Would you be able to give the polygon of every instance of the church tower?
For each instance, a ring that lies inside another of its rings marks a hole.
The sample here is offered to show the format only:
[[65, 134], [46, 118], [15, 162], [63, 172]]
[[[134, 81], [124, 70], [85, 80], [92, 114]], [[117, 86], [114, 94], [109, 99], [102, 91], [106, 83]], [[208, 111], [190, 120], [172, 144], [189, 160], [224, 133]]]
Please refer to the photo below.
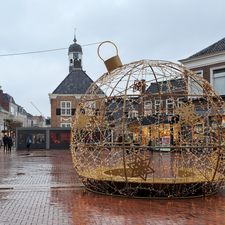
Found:
[[68, 49], [69, 67], [69, 73], [49, 96], [51, 104], [51, 127], [71, 127], [72, 118], [75, 113], [77, 107], [78, 107], [81, 96], [85, 94], [87, 90], [93, 82], [93, 81], [85, 72], [82, 67], [82, 57], [83, 53], [82, 50], [81, 45], [77, 44], [76, 36], [74, 36], [73, 44], [70, 45]]
[[73, 41], [74, 43], [70, 45], [68, 50], [69, 64], [69, 72], [71, 72], [75, 70], [82, 70], [82, 56], [83, 52], [82, 51], [82, 47], [78, 44], [77, 43], [76, 35], [74, 35], [74, 39]]

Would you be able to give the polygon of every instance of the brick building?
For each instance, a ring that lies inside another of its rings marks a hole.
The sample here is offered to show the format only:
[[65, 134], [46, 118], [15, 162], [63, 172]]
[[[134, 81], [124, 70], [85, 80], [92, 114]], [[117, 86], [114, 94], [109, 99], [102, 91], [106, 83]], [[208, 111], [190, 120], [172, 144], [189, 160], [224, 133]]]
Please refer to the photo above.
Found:
[[74, 37], [74, 43], [70, 45], [68, 50], [69, 64], [69, 73], [67, 76], [51, 94], [49, 94], [50, 101], [51, 107], [51, 127], [71, 127], [72, 117], [75, 113], [78, 104], [81, 97], [86, 91], [93, 82], [93, 81], [85, 72], [82, 67], [82, 48], [77, 42], [76, 37]]
[[[198, 75], [204, 78], [212, 85], [215, 90], [223, 99], [225, 102], [225, 37], [217, 42], [187, 58], [186, 59], [178, 60], [182, 63], [188, 68], [195, 72]], [[222, 121], [223, 126], [225, 127], [225, 112]]]

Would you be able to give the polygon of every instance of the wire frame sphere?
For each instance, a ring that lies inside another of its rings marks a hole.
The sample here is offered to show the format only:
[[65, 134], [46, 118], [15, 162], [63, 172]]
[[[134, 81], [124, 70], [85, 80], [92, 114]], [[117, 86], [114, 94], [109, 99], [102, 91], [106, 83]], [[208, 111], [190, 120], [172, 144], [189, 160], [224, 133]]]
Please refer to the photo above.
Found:
[[113, 195], [122, 195], [132, 197], [165, 198], [177, 198], [199, 196], [214, 194], [224, 183], [224, 168], [223, 164], [224, 142], [221, 123], [223, 110], [223, 101], [214, 91], [206, 80], [181, 65], [165, 61], [140, 60], [123, 66], [103, 75], [92, 85], [81, 99], [80, 104], [76, 111], [72, 131], [71, 149], [74, 165], [86, 188], [96, 192]]

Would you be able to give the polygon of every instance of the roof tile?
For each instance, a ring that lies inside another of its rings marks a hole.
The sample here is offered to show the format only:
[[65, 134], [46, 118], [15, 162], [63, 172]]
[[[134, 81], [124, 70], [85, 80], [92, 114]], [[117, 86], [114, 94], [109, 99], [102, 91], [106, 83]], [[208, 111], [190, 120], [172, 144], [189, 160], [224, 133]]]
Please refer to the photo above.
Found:
[[224, 38], [220, 40], [204, 49], [185, 59], [191, 59], [202, 56], [218, 53], [224, 51], [225, 51], [225, 38]]

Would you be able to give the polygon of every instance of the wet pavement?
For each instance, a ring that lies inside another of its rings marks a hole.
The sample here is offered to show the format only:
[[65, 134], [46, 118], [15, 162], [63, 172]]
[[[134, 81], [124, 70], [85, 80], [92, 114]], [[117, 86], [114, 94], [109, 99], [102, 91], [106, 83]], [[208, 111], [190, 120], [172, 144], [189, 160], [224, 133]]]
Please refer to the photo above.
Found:
[[114, 225], [175, 224], [184, 225], [225, 224], [225, 191], [222, 191], [216, 195], [202, 198], [174, 200], [170, 199], [166, 200], [132, 199], [118, 197], [106, 196], [92, 193], [85, 190], [72, 166], [70, 152], [59, 150], [23, 152], [23, 151], [8, 153], [4, 153], [2, 149], [0, 151], [0, 225], [68, 225], [72, 224], [81, 225]]

